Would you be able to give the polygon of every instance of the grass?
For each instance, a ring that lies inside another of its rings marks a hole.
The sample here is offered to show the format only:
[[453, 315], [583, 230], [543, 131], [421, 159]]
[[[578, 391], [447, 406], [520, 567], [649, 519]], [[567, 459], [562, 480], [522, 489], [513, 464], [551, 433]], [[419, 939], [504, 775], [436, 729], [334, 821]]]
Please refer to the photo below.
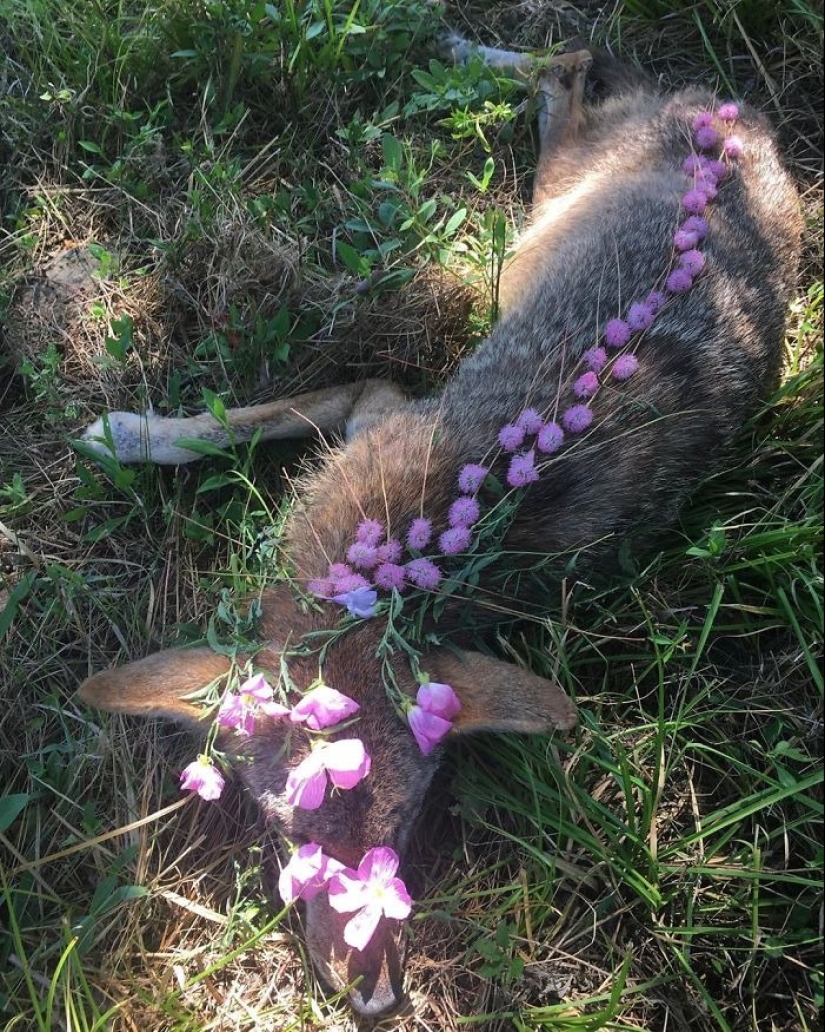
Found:
[[[425, 2], [298, 3], [9, 0], [0, 19], [3, 225], [0, 238], [0, 699], [0, 1013], [7, 1029], [353, 1029], [346, 1003], [323, 996], [301, 946], [300, 919], [272, 903], [273, 853], [237, 788], [216, 808], [178, 798], [175, 773], [191, 754], [191, 742], [165, 727], [86, 713], [72, 695], [85, 674], [168, 642], [194, 640], [217, 610], [217, 634], [235, 626], [230, 598], [265, 581], [292, 475], [307, 456], [295, 447], [251, 448], [177, 471], [95, 464], [67, 443], [105, 407], [192, 411], [304, 390], [355, 375], [387, 375], [416, 393], [439, 384], [494, 317], [496, 269], [525, 208], [533, 149], [521, 92], [478, 66], [455, 71], [430, 60], [442, 14]], [[676, 84], [710, 80], [766, 109], [775, 121], [810, 218], [800, 293], [791, 310], [783, 385], [743, 432], [725, 467], [691, 501], [667, 550], [610, 590], [576, 585], [550, 628], [530, 628], [501, 646], [577, 694], [583, 725], [571, 740], [483, 737], [456, 749], [428, 805], [412, 864], [417, 905], [410, 928], [409, 1007], [384, 1028], [575, 1031], [597, 1029], [805, 1030], [820, 1027], [822, 1011], [822, 462], [821, 93], [821, 12], [805, 0], [777, 4], [630, 0], [613, 6], [478, 3], [455, 5], [444, 16], [455, 28], [484, 25], [484, 40], [534, 47], [590, 33]]]

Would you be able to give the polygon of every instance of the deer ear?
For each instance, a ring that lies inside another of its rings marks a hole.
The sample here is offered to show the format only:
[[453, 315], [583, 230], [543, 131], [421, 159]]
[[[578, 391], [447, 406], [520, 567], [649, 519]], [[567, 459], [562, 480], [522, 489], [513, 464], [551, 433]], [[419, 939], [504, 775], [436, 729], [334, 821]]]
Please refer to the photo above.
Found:
[[426, 657], [423, 665], [432, 680], [451, 684], [461, 703], [461, 712], [453, 719], [453, 733], [468, 733], [484, 731], [544, 733], [552, 729], [570, 730], [577, 722], [575, 705], [558, 685], [509, 663], [474, 652], [455, 654], [445, 649]]
[[198, 726], [204, 711], [186, 697], [226, 674], [231, 670], [229, 660], [207, 648], [165, 650], [134, 662], [96, 674], [83, 682], [78, 691], [80, 699], [89, 705], [106, 711], [133, 715], [162, 716], [190, 726]]

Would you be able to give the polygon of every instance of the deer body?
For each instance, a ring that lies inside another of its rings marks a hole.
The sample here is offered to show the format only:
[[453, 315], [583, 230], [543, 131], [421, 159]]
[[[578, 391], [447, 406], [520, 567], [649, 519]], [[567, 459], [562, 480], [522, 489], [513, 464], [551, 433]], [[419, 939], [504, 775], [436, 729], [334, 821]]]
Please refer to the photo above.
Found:
[[[715, 102], [704, 90], [663, 97], [645, 84], [631, 86], [594, 107], [582, 103], [589, 53], [555, 59], [540, 82], [544, 103], [534, 217], [503, 275], [504, 315], [437, 398], [406, 403], [389, 384], [370, 381], [228, 414], [233, 438], [292, 436], [346, 427], [346, 440], [305, 481], [287, 529], [286, 550], [298, 586], [324, 576], [330, 564], [343, 562], [363, 520], [378, 519], [396, 536], [423, 513], [443, 530], [462, 466], [484, 462], [504, 481], [507, 458], [497, 446], [497, 433], [528, 407], [551, 419], [567, 402], [583, 353], [597, 344], [606, 321], [664, 282], [685, 189], [684, 157], [691, 152], [691, 118]], [[700, 479], [778, 373], [786, 307], [794, 286], [800, 227], [795, 192], [779, 163], [769, 131], [760, 116], [744, 110], [738, 128], [745, 152], [715, 201], [704, 251], [707, 265], [689, 292], [672, 298], [637, 342], [638, 372], [624, 383], [604, 381], [592, 402], [593, 426], [542, 461], [539, 479], [522, 492], [502, 545], [502, 565], [527, 568], [535, 555], [609, 566], [625, 539], [651, 540], [670, 519], [684, 493]], [[283, 800], [288, 771], [309, 752], [309, 740], [292, 731], [291, 752], [284, 757], [285, 729], [264, 720], [239, 751], [252, 758], [237, 769], [267, 817], [297, 843], [315, 841], [344, 864], [356, 865], [368, 846], [387, 843], [403, 854], [439, 757], [422, 755], [384, 692], [379, 653], [381, 621], [365, 620], [332, 642], [323, 658], [323, 680], [360, 702], [358, 733], [373, 758], [371, 774], [352, 791], [331, 794], [317, 811], [294, 809]], [[558, 687], [504, 662], [434, 647], [422, 652], [421, 663], [431, 680], [450, 683], [462, 700], [455, 733], [487, 729], [536, 732], [573, 727], [575, 709]], [[92, 677], [80, 689], [84, 699], [107, 710], [164, 715], [198, 726], [200, 716], [184, 695], [228, 670], [228, 661], [205, 649], [163, 653]], [[339, 988], [360, 977], [351, 999], [362, 1014], [381, 1014], [400, 997], [402, 946], [397, 926], [387, 919], [365, 951], [349, 949], [342, 940], [342, 918], [320, 894], [307, 905], [307, 936], [313, 959], [326, 980]], [[338, 627], [342, 608], [322, 598], [311, 604], [283, 585], [264, 596], [259, 666], [277, 680], [282, 657], [307, 634]], [[226, 441], [226, 430], [208, 416], [175, 421], [113, 413], [108, 422], [121, 460], [187, 461], [198, 456], [174, 444], [181, 436]], [[434, 630], [485, 620], [479, 607], [491, 599], [519, 611], [519, 583], [499, 599], [482, 579], [476, 596], [448, 602]], [[310, 651], [289, 656], [290, 681], [301, 690], [319, 675], [319, 655]], [[417, 682], [403, 658], [391, 661], [399, 689], [413, 697]], [[103, 432], [100, 421], [87, 431], [91, 441]]]

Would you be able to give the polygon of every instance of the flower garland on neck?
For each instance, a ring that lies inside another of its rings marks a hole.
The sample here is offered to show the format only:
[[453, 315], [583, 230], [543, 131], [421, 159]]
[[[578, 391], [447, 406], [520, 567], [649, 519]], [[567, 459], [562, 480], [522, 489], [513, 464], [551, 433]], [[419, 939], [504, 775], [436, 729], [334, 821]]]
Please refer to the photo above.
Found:
[[[671, 300], [689, 291], [707, 263], [701, 245], [710, 230], [705, 214], [744, 148], [741, 139], [729, 132], [739, 117], [738, 105], [727, 101], [714, 112], [702, 110], [691, 120], [695, 148], [682, 165], [691, 185], [680, 201], [681, 221], [673, 236], [673, 249], [663, 289], [652, 289], [644, 299], [634, 299], [622, 315], [607, 320], [599, 341], [581, 356], [582, 370], [570, 387], [573, 397], [556, 421], [529, 407], [498, 431], [497, 446], [509, 456], [506, 480], [510, 489], [523, 489], [540, 478], [542, 457], [558, 453], [567, 438], [585, 432], [593, 422], [592, 402], [608, 379], [623, 383], [636, 373], [640, 363], [631, 348]], [[288, 804], [311, 810], [321, 806], [328, 788], [351, 790], [370, 773], [371, 760], [360, 738], [324, 739], [329, 730], [342, 730], [359, 709], [359, 704], [318, 680], [292, 708], [274, 700], [274, 688], [258, 673], [224, 694], [203, 753], [182, 772], [181, 787], [206, 799], [218, 799], [225, 781], [213, 758], [221, 758], [214, 745], [219, 727], [247, 737], [260, 717], [300, 726], [318, 735], [309, 755], [290, 772], [285, 786]], [[325, 576], [308, 582], [311, 595], [343, 606], [354, 619], [374, 617], [379, 605], [379, 592], [402, 593], [406, 588], [434, 591], [444, 577], [444, 560], [470, 551], [482, 513], [477, 494], [491, 472], [491, 464], [471, 463], [462, 467], [457, 476], [458, 494], [448, 509], [447, 526], [436, 538], [432, 520], [423, 515], [411, 521], [403, 541], [389, 536], [382, 522], [368, 517], [360, 523], [343, 563], [331, 563]], [[400, 859], [389, 846], [370, 848], [355, 871], [324, 854], [317, 842], [298, 847], [280, 874], [279, 889], [285, 905], [327, 891], [331, 907], [342, 913], [355, 913], [343, 930], [346, 944], [360, 950], [368, 944], [382, 916], [400, 919], [410, 914], [411, 901], [403, 881], [395, 877]], [[388, 684], [387, 692], [424, 754], [429, 754], [449, 732], [462, 706], [451, 686], [428, 681], [410, 656], [420, 683], [415, 704]]]

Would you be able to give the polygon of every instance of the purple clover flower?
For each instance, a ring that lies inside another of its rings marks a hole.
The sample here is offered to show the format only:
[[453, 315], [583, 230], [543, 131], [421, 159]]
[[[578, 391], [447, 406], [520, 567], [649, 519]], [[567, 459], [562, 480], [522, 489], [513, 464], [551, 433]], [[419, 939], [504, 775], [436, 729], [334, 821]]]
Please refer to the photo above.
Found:
[[649, 328], [653, 323], [655, 319], [655, 312], [653, 306], [647, 302], [638, 302], [631, 304], [627, 314], [627, 322], [633, 332], [640, 332]]
[[531, 450], [528, 452], [517, 454], [512, 457], [507, 474], [507, 481], [510, 486], [516, 488], [524, 487], [539, 479], [539, 473], [535, 466], [535, 451]]
[[354, 566], [359, 569], [370, 570], [379, 562], [376, 546], [357, 540], [349, 547], [347, 554], [347, 559]]
[[405, 570], [403, 566], [395, 563], [387, 562], [378, 567], [374, 573], [374, 581], [377, 587], [387, 590], [393, 590], [403, 591], [405, 584]]
[[551, 454], [559, 450], [563, 442], [564, 433], [561, 427], [556, 422], [552, 421], [543, 426], [537, 437], [536, 445], [539, 451], [545, 454]]
[[372, 519], [366, 519], [359, 524], [356, 531], [356, 540], [365, 544], [373, 546], [377, 546], [379, 542], [384, 536], [384, 526], [380, 521]]
[[711, 112], [706, 110], [696, 113], [692, 122], [692, 127], [695, 132], [711, 126], [713, 121], [713, 116]]
[[648, 295], [646, 302], [652, 309], [654, 314], [658, 314], [660, 310], [664, 307], [667, 302], [667, 298], [665, 294], [660, 291], [652, 290]]
[[501, 428], [498, 434], [498, 441], [500, 445], [505, 451], [512, 452], [516, 451], [522, 445], [525, 436], [525, 432], [523, 428], [516, 424], [507, 424]]
[[724, 121], [733, 122], [739, 118], [740, 111], [738, 106], [735, 102], [729, 101], [720, 105], [717, 114], [720, 119]]
[[472, 494], [479, 490], [485, 478], [489, 472], [489, 469], [483, 465], [470, 463], [463, 466], [458, 475], [458, 486], [463, 493]]
[[421, 551], [428, 545], [432, 538], [432, 521], [422, 517], [412, 519], [407, 533], [406, 542], [409, 549], [415, 551]]
[[405, 568], [407, 579], [416, 586], [424, 590], [432, 590], [436, 588], [442, 577], [440, 569], [432, 562], [425, 558], [416, 558], [406, 564]]
[[335, 592], [333, 581], [328, 577], [324, 578], [314, 578], [308, 581], [307, 585], [307, 589], [310, 593], [322, 598], [327, 599], [331, 597]]
[[403, 555], [403, 548], [400, 542], [396, 539], [390, 539], [377, 548], [377, 556], [380, 562], [385, 563], [398, 563]]
[[474, 497], [467, 495], [462, 495], [453, 502], [448, 512], [448, 521], [450, 526], [469, 527], [473, 525], [478, 519], [480, 514], [480, 509], [477, 501]]
[[686, 229], [682, 226], [674, 233], [673, 243], [677, 250], [681, 252], [689, 250], [696, 247], [699, 242], [699, 236], [697, 232]]
[[704, 150], [708, 150], [717, 145], [720, 138], [718, 133], [712, 125], [703, 126], [696, 130], [695, 135], [695, 139], [698, 146]]
[[677, 268], [671, 272], [666, 281], [666, 288], [673, 294], [681, 294], [687, 292], [691, 287], [693, 283], [693, 279], [688, 270], [683, 268]]
[[697, 188], [688, 191], [681, 199], [682, 208], [690, 214], [697, 215], [701, 215], [707, 205], [708, 201], [706, 194], [702, 189]]
[[609, 347], [614, 348], [620, 348], [626, 345], [630, 339], [631, 335], [631, 330], [629, 325], [623, 320], [619, 318], [614, 318], [607, 322], [604, 331], [605, 340]]
[[572, 387], [573, 392], [576, 397], [584, 399], [590, 398], [597, 392], [599, 385], [598, 377], [595, 372], [589, 371], [577, 378]]
[[608, 356], [606, 350], [602, 347], [597, 346], [589, 349], [583, 353], [582, 358], [585, 363], [591, 371], [598, 373], [604, 368], [608, 360]]
[[744, 152], [744, 145], [741, 137], [734, 135], [726, 138], [723, 143], [723, 153], [729, 158], [733, 160], [741, 158]]
[[466, 527], [451, 527], [440, 535], [438, 540], [441, 553], [446, 556], [459, 554], [468, 550], [470, 546], [472, 538], [470, 529]]
[[702, 251], [695, 249], [691, 249], [681, 254], [679, 258], [679, 267], [684, 268], [693, 278], [705, 267], [706, 259]]
[[709, 230], [709, 225], [706, 219], [696, 215], [691, 215], [683, 223], [681, 228], [689, 232], [696, 233], [700, 243], [705, 237]]
[[516, 425], [522, 429], [528, 435], [533, 435], [539, 432], [544, 422], [543, 418], [536, 409], [528, 408], [522, 412], [516, 421]]
[[682, 168], [685, 173], [690, 176], [694, 176], [702, 172], [707, 160], [704, 155], [691, 154], [683, 160]]
[[639, 363], [635, 355], [629, 353], [619, 356], [616, 360], [612, 368], [612, 374], [615, 379], [622, 381], [629, 379], [638, 369]]
[[565, 429], [572, 433], [580, 433], [589, 427], [593, 419], [593, 414], [591, 409], [585, 405], [575, 405], [567, 409], [562, 416], [562, 423]]
[[369, 587], [367, 580], [361, 575], [353, 572], [338, 578], [334, 581], [334, 592], [333, 601], [337, 601], [338, 597], [341, 595], [349, 594], [360, 589]]

